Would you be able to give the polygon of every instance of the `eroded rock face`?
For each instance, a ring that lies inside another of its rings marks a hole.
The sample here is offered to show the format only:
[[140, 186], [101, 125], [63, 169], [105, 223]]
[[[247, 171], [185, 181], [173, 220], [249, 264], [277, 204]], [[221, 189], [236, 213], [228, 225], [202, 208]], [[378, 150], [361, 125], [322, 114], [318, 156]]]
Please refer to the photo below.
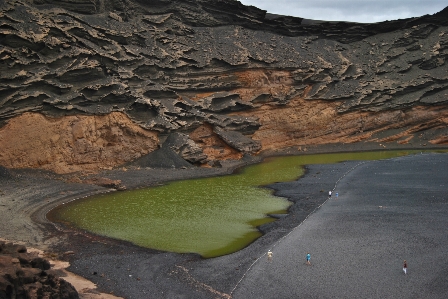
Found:
[[201, 148], [192, 140], [191, 140], [187, 134], [177, 133], [177, 132], [169, 135], [163, 144], [164, 147], [168, 147], [177, 154], [187, 161], [191, 163], [200, 163], [207, 159], [207, 156], [203, 152]]
[[60, 173], [65, 173], [79, 171], [96, 171], [100, 169], [105, 169], [131, 161], [157, 149], [158, 145], [158, 139], [157, 132], [146, 130], [131, 121], [125, 114], [114, 112], [106, 115], [90, 116], [83, 115], [49, 118], [37, 113], [25, 113], [10, 120], [4, 127], [0, 128], [0, 161], [5, 167], [36, 168], [48, 169]]
[[[390, 142], [413, 142], [416, 133], [431, 130], [432, 142], [440, 144], [447, 141], [446, 117], [448, 86], [448, 8], [431, 16], [371, 24], [314, 21], [298, 18], [271, 15], [254, 7], [246, 7], [237, 1], [225, 0], [168, 1], [108, 0], [38, 0], [32, 1], [0, 0], [0, 148], [0, 164], [9, 167], [39, 167], [63, 172], [110, 167], [134, 160], [163, 146], [157, 137], [178, 133], [177, 144], [172, 150], [192, 164], [206, 164], [216, 160], [237, 159], [246, 153], [255, 154], [262, 150], [336, 142], [351, 142], [386, 139]], [[33, 112], [45, 116], [48, 122], [57, 119], [59, 129], [49, 132], [46, 138], [35, 134], [26, 119], [42, 118]], [[91, 123], [102, 117], [118, 117], [129, 119], [117, 126], [100, 125], [102, 133], [95, 133]], [[116, 137], [111, 143], [107, 136], [114, 136], [117, 129], [124, 137]], [[36, 149], [41, 149], [44, 157], [35, 157]], [[84, 119], [76, 126], [72, 125], [73, 119]], [[23, 121], [22, 130], [19, 134], [11, 129], [20, 127]], [[394, 132], [382, 137], [377, 134], [385, 131]], [[24, 145], [28, 139], [33, 140], [31, 148]], [[14, 144], [4, 136], [14, 136]], [[62, 137], [61, 142], [51, 141]]]

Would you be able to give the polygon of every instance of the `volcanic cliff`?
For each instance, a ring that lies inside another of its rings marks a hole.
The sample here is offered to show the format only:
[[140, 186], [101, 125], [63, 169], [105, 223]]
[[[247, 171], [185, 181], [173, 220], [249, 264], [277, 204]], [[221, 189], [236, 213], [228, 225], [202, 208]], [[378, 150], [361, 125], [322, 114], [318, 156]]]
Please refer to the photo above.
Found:
[[219, 161], [293, 147], [305, 149], [310, 145], [336, 143], [375, 142], [379, 143], [448, 144], [448, 8], [434, 15], [370, 24], [319, 21], [273, 14], [232, 0], [0, 0], [0, 165], [12, 168], [40, 168], [62, 173], [84, 170], [93, 171], [110, 168], [141, 159], [150, 167], [160, 151], [182, 157], [187, 165], [219, 165]]

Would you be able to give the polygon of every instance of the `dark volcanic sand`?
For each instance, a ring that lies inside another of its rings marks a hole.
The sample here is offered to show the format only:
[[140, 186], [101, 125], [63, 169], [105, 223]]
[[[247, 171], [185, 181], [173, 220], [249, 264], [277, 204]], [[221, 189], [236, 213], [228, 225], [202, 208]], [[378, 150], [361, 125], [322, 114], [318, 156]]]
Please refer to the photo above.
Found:
[[[0, 236], [11, 240], [23, 240], [32, 245], [47, 244], [47, 250], [58, 252], [71, 251], [75, 253], [59, 257], [71, 261], [70, 270], [95, 282], [99, 290], [127, 298], [313, 298], [385, 298], [446, 298], [448, 294], [448, 245], [446, 229], [448, 222], [448, 180], [445, 175], [448, 164], [448, 154], [425, 154], [382, 161], [350, 162], [327, 165], [312, 165], [307, 167], [307, 174], [298, 181], [271, 185], [278, 195], [289, 197], [294, 203], [288, 216], [260, 228], [266, 234], [241, 251], [226, 256], [210, 259], [201, 259], [198, 255], [159, 252], [81, 232], [59, 231], [42, 222], [44, 213], [51, 206], [83, 193], [88, 194], [107, 190], [95, 186], [87, 187], [81, 184], [64, 184], [52, 179], [0, 178], [0, 203], [5, 203], [0, 209], [3, 214], [12, 198], [24, 203], [22, 208], [32, 210], [33, 203], [46, 198], [58, 197], [33, 215], [33, 223], [16, 223], [17, 229], [23, 225], [23, 237], [13, 238], [14, 231], [5, 229]], [[125, 185], [132, 187], [148, 185], [168, 180], [230, 173], [232, 166], [227, 169], [143, 170], [123, 173], [111, 172], [109, 178], [121, 178]], [[307, 250], [312, 253], [313, 266], [305, 268], [304, 259]], [[327, 202], [327, 192], [335, 187], [340, 196]], [[409, 273], [405, 278], [401, 270], [402, 259], [408, 259]], [[269, 248], [275, 252], [273, 262], [267, 265], [265, 254]], [[26, 181], [28, 185], [17, 192], [14, 188]], [[36, 231], [34, 241], [27, 235], [27, 231]]]
[[[272, 248], [274, 255], [273, 261], [269, 264], [265, 258], [256, 263], [247, 274], [234, 293], [232, 298], [448, 298], [448, 176], [448, 154], [422, 154], [388, 160], [363, 162], [351, 171], [336, 184], [335, 190], [339, 195], [328, 200], [323, 206]], [[311, 252], [311, 267], [305, 264], [306, 252]], [[403, 260], [408, 261], [408, 270], [406, 276], [402, 270]], [[318, 166], [310, 172], [307, 178], [315, 171], [327, 171]], [[299, 187], [300, 181], [290, 184]], [[286, 195], [290, 192], [281, 192]]]
[[[448, 154], [426, 154], [382, 161], [350, 162], [328, 165], [309, 165], [307, 175], [295, 182], [273, 184], [278, 194], [299, 202], [292, 207], [290, 216], [262, 228], [268, 232], [261, 238], [243, 250], [226, 256], [204, 260], [195, 255], [182, 255], [166, 253], [156, 253], [123, 244], [111, 245], [96, 243], [77, 249], [70, 270], [94, 280], [103, 290], [113, 290], [114, 294], [128, 298], [225, 298], [231, 296], [235, 298], [294, 298], [303, 296], [307, 298], [398, 298], [407, 297], [430, 298], [446, 298], [448, 290], [448, 235], [446, 231], [448, 224], [448, 182], [445, 174], [448, 164]], [[327, 190], [332, 190], [335, 186], [339, 196], [328, 201], [298, 227], [308, 214], [327, 199]], [[306, 251], [313, 252], [313, 266], [308, 268], [303, 264]], [[405, 278], [401, 268], [402, 259], [408, 259], [409, 272]], [[268, 249], [274, 250], [274, 261], [268, 264], [264, 255]]]

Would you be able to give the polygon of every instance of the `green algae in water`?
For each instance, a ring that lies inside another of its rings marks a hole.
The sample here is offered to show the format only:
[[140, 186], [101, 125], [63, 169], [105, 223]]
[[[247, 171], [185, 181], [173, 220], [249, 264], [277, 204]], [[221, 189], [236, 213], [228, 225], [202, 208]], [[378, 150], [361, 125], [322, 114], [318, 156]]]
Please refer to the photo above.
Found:
[[78, 227], [102, 235], [128, 241], [141, 246], [162, 250], [183, 253], [193, 252], [198, 253], [205, 257], [219, 256], [236, 251], [246, 246], [261, 235], [256, 226], [275, 220], [265, 215], [269, 213], [285, 213], [290, 204], [286, 199], [273, 196], [270, 190], [248, 186], [243, 174], [226, 176], [173, 182], [163, 186], [152, 188], [106, 194], [72, 202], [61, 207], [52, 217], [57, 221], [69, 222]]
[[262, 163], [247, 167], [232, 175], [172, 182], [159, 187], [112, 193], [96, 196], [63, 205], [51, 212], [50, 218], [55, 221], [64, 222], [100, 235], [128, 241], [141, 246], [161, 250], [182, 253], [197, 253], [207, 258], [231, 253], [240, 250], [262, 235], [256, 227], [275, 220], [266, 215], [286, 213], [290, 203], [286, 199], [274, 196], [270, 190], [258, 187], [276, 182], [282, 182], [294, 180], [303, 175], [304, 165], [334, 163], [349, 160], [372, 160], [392, 158], [422, 151], [379, 151], [377, 152], [342, 153], [278, 157], [268, 158]]

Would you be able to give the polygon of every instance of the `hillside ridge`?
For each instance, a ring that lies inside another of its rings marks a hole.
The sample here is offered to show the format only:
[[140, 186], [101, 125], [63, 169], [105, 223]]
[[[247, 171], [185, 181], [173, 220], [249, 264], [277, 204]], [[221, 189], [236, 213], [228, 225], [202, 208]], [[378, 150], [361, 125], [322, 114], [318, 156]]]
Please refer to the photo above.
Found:
[[145, 158], [146, 162], [163, 150], [173, 151], [191, 165], [219, 166], [221, 161], [292, 147], [305, 150], [309, 145], [362, 142], [426, 145], [448, 145], [448, 69], [446, 61], [448, 53], [448, 7], [434, 15], [370, 24], [316, 21], [295, 17], [272, 15], [263, 10], [231, 0], [132, 1], [128, 0], [10, 0], [0, 0], [0, 165], [12, 168], [40, 168], [62, 173], [108, 169]]

